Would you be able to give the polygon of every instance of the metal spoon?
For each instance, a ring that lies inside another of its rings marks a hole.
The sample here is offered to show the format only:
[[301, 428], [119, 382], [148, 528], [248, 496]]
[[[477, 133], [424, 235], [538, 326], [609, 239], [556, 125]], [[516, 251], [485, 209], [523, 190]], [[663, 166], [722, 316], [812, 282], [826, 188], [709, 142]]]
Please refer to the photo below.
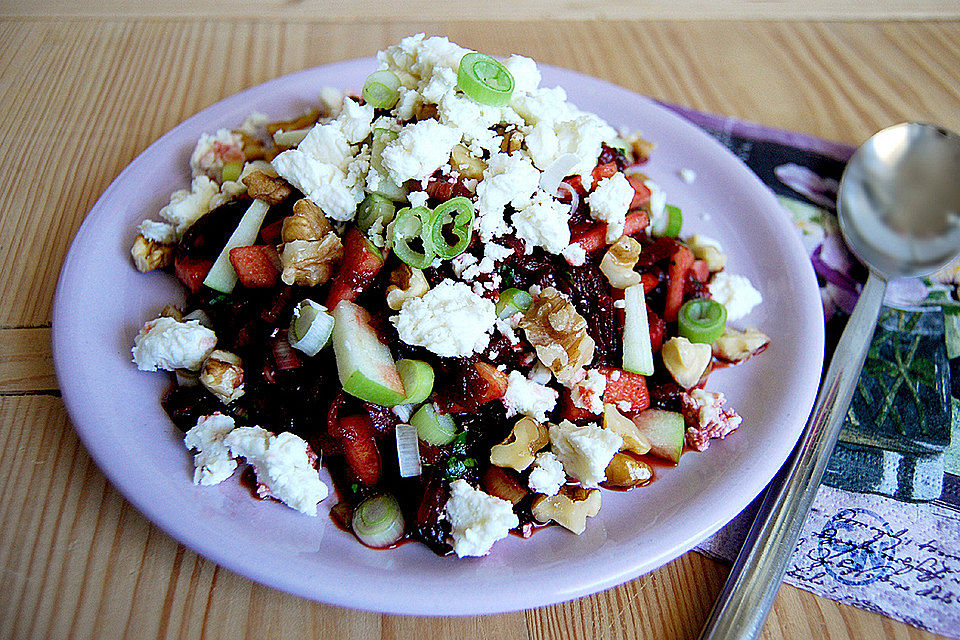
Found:
[[939, 126], [908, 122], [879, 131], [855, 152], [844, 171], [838, 194], [838, 216], [842, 234], [851, 250], [871, 272], [837, 346], [805, 430], [791, 456], [778, 476], [783, 482], [770, 484], [751, 530], [701, 634], [700, 640], [752, 639], [758, 637], [784, 575], [848, 409], [873, 334], [888, 279], [926, 275], [940, 268], [960, 252], [960, 136]]

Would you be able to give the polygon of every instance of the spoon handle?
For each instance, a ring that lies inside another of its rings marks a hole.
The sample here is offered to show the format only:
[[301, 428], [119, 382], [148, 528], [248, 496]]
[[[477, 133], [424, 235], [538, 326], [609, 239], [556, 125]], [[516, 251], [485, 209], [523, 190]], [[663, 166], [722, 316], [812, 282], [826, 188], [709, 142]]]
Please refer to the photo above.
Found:
[[871, 341], [887, 283], [880, 277], [871, 273], [836, 348], [805, 429], [795, 449], [778, 476], [783, 481], [777, 486], [776, 480], [770, 484], [750, 532], [700, 636], [700, 640], [744, 640], [758, 637], [790, 561], [807, 514], [813, 501], [851, 400]]

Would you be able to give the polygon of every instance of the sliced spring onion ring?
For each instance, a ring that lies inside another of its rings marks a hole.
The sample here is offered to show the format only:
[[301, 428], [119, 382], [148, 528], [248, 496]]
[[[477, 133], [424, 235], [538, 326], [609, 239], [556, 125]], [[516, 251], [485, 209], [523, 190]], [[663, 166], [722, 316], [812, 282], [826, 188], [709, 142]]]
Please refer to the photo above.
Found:
[[224, 162], [222, 169], [222, 181], [237, 181], [241, 174], [243, 167], [243, 161], [232, 161], [230, 162]]
[[487, 55], [474, 52], [462, 56], [458, 71], [458, 87], [467, 95], [482, 104], [492, 106], [505, 106], [511, 99], [515, 84], [513, 76], [502, 63]]
[[435, 376], [433, 368], [425, 361], [410, 359], [402, 359], [397, 362], [397, 369], [407, 395], [401, 404], [418, 404], [424, 402], [433, 390]]
[[391, 71], [385, 69], [376, 71], [369, 75], [364, 84], [361, 95], [365, 102], [378, 109], [389, 109], [396, 105], [399, 98], [399, 90], [401, 82], [398, 76]]
[[495, 307], [498, 318], [503, 319], [509, 318], [518, 312], [524, 313], [532, 303], [532, 296], [529, 292], [515, 288], [509, 288], [501, 292]]
[[395, 431], [400, 476], [404, 478], [419, 476], [421, 473], [421, 464], [419, 450], [419, 442], [418, 433], [416, 427], [408, 424], [401, 424], [396, 426]]
[[366, 196], [359, 206], [356, 219], [357, 226], [365, 235], [377, 219], [383, 219], [383, 224], [381, 230], [394, 219], [396, 208], [393, 201], [378, 193], [371, 193]]
[[[431, 236], [431, 227], [432, 213], [425, 207], [405, 207], [397, 212], [395, 219], [388, 227], [388, 243], [399, 259], [414, 268], [425, 269], [432, 263], [436, 255]], [[417, 238], [421, 239], [423, 246], [423, 252], [419, 252], [410, 247], [409, 243]]]
[[363, 543], [375, 548], [384, 548], [395, 544], [404, 533], [404, 519], [396, 498], [389, 494], [380, 494], [363, 500], [354, 511], [351, 523], [354, 532]]
[[694, 299], [688, 301], [681, 306], [678, 316], [678, 333], [693, 343], [711, 343], [718, 339], [723, 333], [727, 316], [725, 306], [714, 300], [708, 299]]
[[[462, 253], [468, 248], [472, 237], [474, 214], [473, 204], [465, 197], [459, 196], [446, 201], [436, 207], [432, 215], [432, 241], [435, 251], [441, 258], [450, 259]], [[457, 237], [456, 243], [452, 245], [448, 244], [444, 233], [445, 229]], [[446, 227], [452, 222], [452, 227]]]
[[327, 313], [325, 307], [309, 299], [304, 299], [295, 307], [288, 334], [289, 345], [309, 356], [314, 356], [329, 343], [333, 329], [334, 323], [333, 317]]
[[580, 157], [573, 153], [563, 153], [552, 162], [544, 171], [541, 175], [539, 185], [541, 190], [549, 194], [555, 194], [566, 176], [571, 175], [572, 170], [580, 163]]
[[457, 427], [452, 417], [448, 414], [439, 414], [434, 403], [426, 403], [410, 417], [410, 424], [416, 427], [419, 438], [430, 444], [441, 446], [448, 444], [453, 441], [456, 435]]

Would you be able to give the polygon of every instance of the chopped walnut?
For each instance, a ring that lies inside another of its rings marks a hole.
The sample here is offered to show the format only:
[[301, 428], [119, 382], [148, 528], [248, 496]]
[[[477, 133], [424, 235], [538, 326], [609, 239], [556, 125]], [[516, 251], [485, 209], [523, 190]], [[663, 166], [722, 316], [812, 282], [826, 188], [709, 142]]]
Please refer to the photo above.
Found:
[[509, 154], [522, 148], [524, 139], [523, 134], [514, 126], [509, 126], [499, 127], [494, 128], [501, 137], [500, 152]]
[[343, 247], [339, 237], [334, 232], [329, 232], [320, 240], [294, 240], [284, 244], [281, 259], [283, 269], [280, 280], [289, 285], [314, 286], [328, 282], [335, 265], [343, 257]]
[[748, 358], [771, 342], [769, 336], [755, 328], [749, 328], [744, 331], [740, 331], [726, 326], [721, 337], [716, 340], [712, 346], [714, 356], [730, 362], [740, 362]]
[[502, 443], [492, 446], [490, 454], [490, 460], [492, 464], [501, 467], [511, 468], [518, 471], [524, 470], [533, 463], [535, 454], [549, 443], [549, 433], [546, 427], [530, 417], [524, 417], [515, 424], [507, 438]]
[[638, 284], [640, 280], [640, 274], [633, 270], [640, 256], [641, 246], [638, 241], [628, 236], [622, 236], [610, 247], [601, 260], [599, 268], [613, 287], [621, 289]]
[[240, 357], [230, 352], [219, 350], [213, 350], [204, 362], [199, 377], [200, 383], [225, 404], [229, 404], [244, 395], [244, 374]]
[[278, 177], [271, 177], [261, 171], [254, 171], [241, 179], [247, 190], [247, 194], [252, 198], [262, 200], [268, 204], [275, 205], [280, 203], [290, 196], [292, 189], [286, 181]]
[[262, 160], [265, 158], [266, 150], [262, 141], [243, 131], [233, 131], [241, 136], [241, 148], [246, 162], [257, 160]]
[[424, 103], [419, 108], [416, 114], [416, 121], [422, 121], [428, 119], [436, 119], [438, 116], [438, 105], [431, 103]]
[[595, 342], [587, 333], [585, 319], [577, 313], [572, 304], [561, 296], [557, 290], [548, 286], [531, 305], [520, 322], [520, 327], [524, 329], [528, 340], [535, 348], [540, 361], [552, 370], [558, 381], [568, 384], [580, 369], [591, 361], [594, 353]]
[[586, 518], [596, 516], [601, 506], [601, 495], [598, 489], [585, 489], [564, 486], [557, 495], [538, 497], [532, 504], [531, 513], [538, 522], [546, 523], [552, 520], [576, 534], [580, 534], [586, 529]]
[[648, 160], [655, 146], [653, 142], [647, 140], [637, 133], [633, 133], [624, 138], [627, 144], [635, 162], [642, 163]]
[[475, 156], [462, 144], [457, 144], [451, 151], [450, 166], [464, 178], [481, 180], [483, 177], [483, 173], [487, 166], [486, 162]]
[[147, 272], [158, 268], [162, 268], [171, 265], [173, 261], [174, 244], [163, 244], [153, 240], [149, 240], [138, 234], [131, 249], [131, 254], [134, 260], [136, 268], [141, 272]]
[[267, 131], [271, 136], [279, 130], [287, 131], [306, 128], [316, 123], [322, 115], [319, 109], [314, 109], [292, 120], [272, 122], [265, 125]]
[[304, 240], [313, 241], [323, 239], [332, 229], [331, 224], [318, 206], [309, 200], [300, 198], [292, 207], [293, 215], [286, 217], [283, 222], [281, 234], [283, 242], [290, 242], [296, 240]]
[[407, 300], [422, 296], [430, 290], [429, 284], [421, 270], [412, 268], [408, 265], [402, 264], [391, 272], [390, 279], [391, 284], [387, 287], [386, 296], [388, 307], [395, 311], [399, 311]]
[[179, 322], [183, 322], [183, 316], [182, 312], [179, 307], [171, 304], [167, 304], [162, 310], [159, 315], [159, 317], [169, 317]]
[[664, 344], [661, 350], [662, 359], [665, 367], [677, 383], [684, 389], [689, 389], [698, 383], [710, 364], [712, 356], [711, 344], [689, 342], [688, 338], [676, 336], [671, 338]]

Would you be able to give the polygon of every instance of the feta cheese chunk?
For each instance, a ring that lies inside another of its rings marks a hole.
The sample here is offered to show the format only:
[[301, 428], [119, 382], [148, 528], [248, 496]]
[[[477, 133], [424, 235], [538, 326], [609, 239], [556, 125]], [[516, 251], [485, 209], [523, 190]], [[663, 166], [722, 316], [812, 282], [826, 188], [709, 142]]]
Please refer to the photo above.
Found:
[[241, 457], [254, 467], [258, 482], [257, 495], [274, 498], [307, 515], [316, 516], [318, 503], [328, 496], [328, 488], [319, 478], [318, 470], [313, 465], [317, 458], [305, 440], [287, 431], [276, 435], [260, 427], [238, 427], [228, 434], [223, 441], [233, 457]]
[[602, 397], [606, 387], [606, 377], [598, 369], [593, 369], [586, 372], [570, 387], [571, 397], [574, 406], [588, 411], [595, 415], [602, 414], [604, 407]]
[[513, 510], [510, 502], [493, 496], [473, 487], [462, 478], [450, 484], [450, 496], [445, 508], [446, 515], [452, 527], [453, 548], [458, 557], [486, 555], [496, 541], [506, 537], [511, 529], [519, 525], [519, 520]]
[[299, 190], [331, 219], [343, 222], [351, 220], [355, 216], [357, 204], [364, 198], [363, 182], [358, 184], [356, 180], [349, 180], [346, 171], [331, 163], [323, 162], [297, 148], [282, 152], [273, 159], [273, 166], [278, 174]]
[[540, 172], [525, 155], [518, 153], [511, 154], [497, 153], [489, 159], [481, 181], [477, 186], [478, 230], [484, 242], [504, 234], [509, 230], [504, 218], [504, 208], [509, 204], [519, 209], [528, 203], [539, 188]]
[[762, 297], [760, 293], [745, 276], [729, 274], [724, 271], [715, 274], [711, 279], [708, 288], [712, 299], [724, 305], [727, 311], [727, 321], [735, 321], [747, 315], [754, 307], [762, 302]]
[[236, 460], [231, 456], [228, 448], [224, 443], [224, 438], [234, 429], [235, 423], [232, 417], [217, 412], [199, 418], [196, 425], [186, 432], [184, 442], [187, 449], [198, 451], [194, 456], [195, 471], [193, 478], [194, 485], [211, 485], [218, 484], [232, 475], [237, 466]]
[[531, 253], [534, 246], [540, 246], [550, 253], [558, 254], [564, 251], [570, 243], [570, 232], [568, 224], [570, 213], [570, 207], [542, 192], [532, 202], [513, 215], [512, 220], [517, 236], [524, 240], [526, 253]]
[[374, 107], [368, 104], [362, 106], [352, 99], [347, 97], [342, 104], [342, 110], [337, 119], [339, 125], [345, 139], [350, 144], [357, 144], [364, 140], [371, 133], [374, 114]]
[[140, 370], [147, 371], [186, 369], [193, 371], [199, 370], [203, 362], [216, 346], [217, 338], [213, 331], [203, 326], [196, 320], [181, 322], [169, 317], [160, 317], [144, 324], [134, 340], [135, 345], [132, 349], [133, 360]]
[[508, 386], [503, 401], [507, 411], [506, 415], [508, 418], [519, 414], [531, 417], [542, 423], [546, 421], [546, 413], [554, 409], [558, 396], [558, 392], [551, 388], [528, 379], [517, 371], [511, 371], [508, 377]]
[[566, 475], [561, 462], [554, 453], [548, 451], [537, 453], [528, 478], [528, 486], [532, 491], [549, 496], [555, 495], [566, 482]]
[[591, 216], [595, 219], [607, 223], [606, 240], [608, 244], [613, 242], [620, 238], [624, 230], [626, 215], [634, 195], [634, 190], [625, 176], [621, 173], [617, 173], [610, 177], [600, 180], [593, 192], [586, 198], [590, 208]]
[[141, 222], [138, 228], [139, 233], [145, 238], [161, 244], [172, 244], [177, 242], [177, 234], [175, 229], [171, 224], [146, 219]]
[[450, 280], [445, 280], [421, 297], [411, 298], [404, 302], [398, 315], [391, 318], [398, 331], [400, 339], [407, 344], [421, 346], [438, 355], [445, 357], [465, 357], [486, 348], [497, 318], [494, 303], [474, 293], [468, 285]]
[[689, 446], [699, 451], [707, 449], [711, 438], [717, 438], [722, 439], [741, 425], [742, 419], [735, 411], [724, 406], [726, 401], [724, 394], [717, 392], [708, 392], [701, 389], [693, 389], [681, 395], [682, 412], [687, 426], [685, 439]]
[[190, 162], [193, 177], [204, 175], [220, 182], [224, 162], [243, 162], [242, 141], [241, 135], [226, 129], [220, 129], [213, 135], [203, 133], [191, 155]]
[[172, 225], [178, 235], [182, 235], [198, 219], [209, 211], [211, 199], [218, 194], [220, 188], [217, 183], [204, 175], [199, 175], [192, 180], [191, 189], [177, 190], [171, 194], [169, 203], [160, 209], [159, 216]]
[[603, 429], [594, 424], [579, 426], [565, 420], [558, 425], [550, 424], [549, 431], [551, 449], [561, 462], [567, 474], [580, 481], [583, 488], [595, 488], [606, 479], [605, 472], [607, 465], [624, 443], [621, 436], [609, 430]]
[[442, 124], [434, 119], [427, 119], [404, 127], [396, 139], [387, 144], [382, 153], [382, 162], [389, 178], [392, 182], [399, 185], [409, 180], [421, 180], [428, 177], [449, 160], [452, 148], [461, 141], [461, 134], [458, 129]]

